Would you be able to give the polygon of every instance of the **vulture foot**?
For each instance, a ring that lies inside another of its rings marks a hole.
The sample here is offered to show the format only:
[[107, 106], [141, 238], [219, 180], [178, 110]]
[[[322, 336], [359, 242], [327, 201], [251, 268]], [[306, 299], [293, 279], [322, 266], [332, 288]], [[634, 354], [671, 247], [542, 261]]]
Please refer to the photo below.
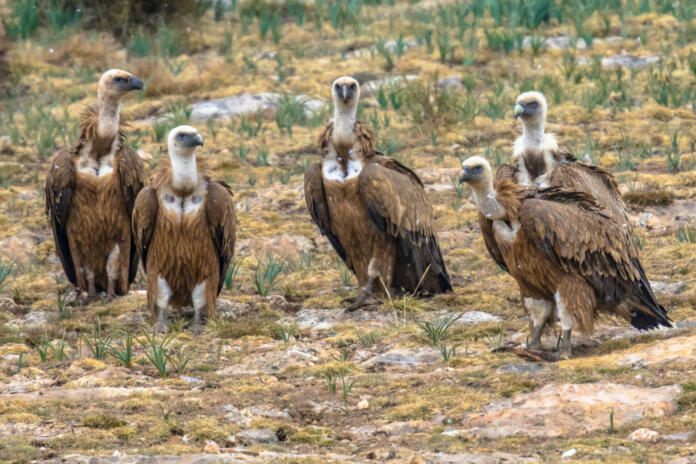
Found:
[[191, 330], [192, 334], [197, 336], [202, 334], [203, 330], [203, 325], [199, 322], [195, 322], [190, 325], [189, 329]]
[[153, 332], [156, 334], [163, 334], [167, 333], [168, 329], [166, 322], [162, 321], [163, 320], [158, 320], [155, 324], [153, 328]]
[[381, 302], [370, 294], [365, 292], [360, 294], [357, 298], [353, 299], [352, 303], [346, 310], [346, 312], [352, 312], [362, 307], [374, 305], [381, 304]]

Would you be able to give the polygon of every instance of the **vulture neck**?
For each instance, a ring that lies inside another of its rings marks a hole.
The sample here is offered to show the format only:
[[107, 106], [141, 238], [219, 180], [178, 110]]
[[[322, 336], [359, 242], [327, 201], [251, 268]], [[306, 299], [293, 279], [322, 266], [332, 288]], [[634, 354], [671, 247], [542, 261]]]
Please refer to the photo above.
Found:
[[120, 100], [107, 97], [101, 97], [99, 103], [99, 113], [97, 131], [98, 138], [110, 140], [119, 135], [120, 115]]
[[545, 124], [543, 120], [535, 121], [523, 125], [523, 131], [522, 135], [523, 145], [525, 149], [531, 149], [535, 151], [541, 151], [544, 147], [544, 136]]
[[483, 214], [488, 220], [500, 220], [506, 216], [506, 212], [503, 206], [498, 201], [493, 185], [492, 180], [488, 178], [488, 181], [477, 187], [472, 189], [475, 204], [476, 204], [481, 214]]
[[350, 106], [337, 103], [335, 104], [334, 119], [334, 125], [332, 139], [334, 146], [338, 149], [350, 149], [353, 147], [355, 139], [354, 128], [356, 120], [357, 105], [352, 105]]
[[192, 150], [187, 152], [170, 151], [170, 157], [172, 168], [172, 187], [178, 192], [185, 194], [194, 190], [198, 182], [198, 176], [195, 156]]

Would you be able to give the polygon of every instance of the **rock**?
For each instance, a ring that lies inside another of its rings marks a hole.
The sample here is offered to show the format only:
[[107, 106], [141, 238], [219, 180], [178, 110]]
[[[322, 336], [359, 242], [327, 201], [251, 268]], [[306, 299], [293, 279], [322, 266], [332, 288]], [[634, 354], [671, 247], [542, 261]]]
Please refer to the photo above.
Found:
[[24, 311], [21, 306], [17, 305], [13, 299], [4, 297], [6, 298], [0, 298], [0, 313], [7, 314], [21, 315]]
[[[273, 93], [261, 93], [259, 94], [244, 94], [237, 96], [197, 102], [192, 105], [190, 119], [194, 122], [201, 122], [209, 119], [228, 118], [236, 116], [255, 114], [263, 112], [275, 113], [280, 101], [281, 95]], [[304, 101], [306, 111], [310, 116], [318, 112], [325, 106], [326, 102], [322, 100], [313, 99], [303, 95], [299, 95], [295, 97]]]
[[240, 302], [232, 301], [223, 298], [219, 298], [216, 303], [216, 311], [219, 318], [226, 319], [235, 319], [248, 313], [253, 311], [253, 307], [248, 304]]
[[[310, 343], [304, 343], [296, 342], [285, 349], [279, 350], [271, 350], [254, 353], [244, 358], [242, 362], [237, 362], [216, 372], [220, 375], [271, 373], [281, 372], [281, 371], [290, 367], [311, 367], [319, 361], [317, 348], [322, 348]], [[276, 345], [269, 345], [269, 348], [274, 348]]]
[[498, 373], [506, 374], [515, 373], [536, 373], [540, 372], [544, 370], [544, 366], [539, 364], [529, 363], [514, 363], [510, 364], [504, 365], [497, 369]]
[[58, 320], [58, 316], [57, 312], [33, 311], [26, 314], [23, 319], [17, 319], [13, 320], [8, 323], [9, 326], [17, 329], [32, 330], [40, 329], [48, 325], [53, 325]]
[[[133, 395], [166, 394], [168, 391], [162, 388], [146, 387], [95, 387], [91, 388], [43, 388], [39, 391], [33, 391], [26, 393], [7, 393], [9, 388], [3, 388], [3, 392], [0, 396], [0, 401], [11, 399], [13, 400], [36, 401], [61, 400], [79, 401], [86, 403], [100, 401], [105, 401], [116, 398], [128, 397]], [[31, 382], [38, 387], [41, 387], [40, 379]], [[48, 384], [53, 383], [48, 380]]]
[[436, 364], [442, 360], [441, 353], [435, 348], [429, 347], [425, 348], [398, 348], [376, 356], [361, 364], [366, 367], [392, 367], [405, 368], [427, 364]]
[[[675, 363], [681, 365], [693, 365], [696, 361], [696, 335], [689, 336], [681, 336], [658, 341], [648, 345], [640, 344], [618, 353], [613, 353], [596, 358], [597, 362], [607, 364], [615, 363], [622, 365], [644, 366], [665, 363]], [[563, 361], [564, 366], [570, 366], [574, 364], [575, 360]], [[658, 329], [661, 330], [671, 330], [669, 329]]]
[[629, 439], [633, 441], [646, 442], [653, 442], [657, 440], [659, 436], [658, 432], [645, 428], [640, 428], [635, 430], [629, 435]]
[[369, 407], [369, 403], [367, 399], [365, 397], [358, 402], [357, 407], [358, 410], [368, 409]]
[[[377, 53], [377, 45], [361, 48], [346, 53], [346, 57], [366, 57], [371, 56]], [[398, 45], [396, 40], [388, 40], [383, 43], [384, 48], [392, 54], [396, 54], [398, 50]], [[404, 40], [402, 43], [402, 51], [406, 52], [405, 51], [418, 45], [418, 42], [414, 40]]]
[[264, 237], [257, 237], [240, 240], [236, 246], [236, 254], [244, 256], [248, 256], [263, 259], [270, 253], [281, 259], [291, 262], [297, 262], [305, 255], [310, 254], [314, 247], [312, 240], [302, 235], [295, 235], [281, 234], [276, 236]]
[[34, 257], [33, 252], [34, 247], [39, 243], [36, 234], [26, 229], [22, 229], [14, 235], [0, 240], [0, 250], [2, 250], [3, 258], [10, 260], [13, 263], [19, 265], [28, 265]]
[[659, 417], [671, 414], [677, 409], [676, 397], [682, 392], [677, 385], [653, 388], [607, 383], [594, 383], [592, 384], [549, 384], [531, 393], [520, 395], [515, 398], [490, 404], [482, 414], [474, 414], [469, 417], [470, 432], [477, 436], [493, 439], [511, 436], [525, 436], [539, 438], [578, 436], [607, 428], [612, 411], [614, 426], [620, 427], [647, 417]]
[[235, 424], [243, 427], [247, 427], [252, 423], [254, 419], [261, 417], [275, 420], [282, 419], [290, 420], [290, 416], [287, 411], [283, 411], [266, 406], [261, 405], [257, 406], [252, 406], [240, 410], [233, 405], [229, 404], [224, 407], [225, 414], [225, 418], [229, 421]]
[[204, 453], [213, 454], [218, 454], [220, 453], [220, 449], [216, 442], [211, 440], [207, 440], [206, 444], [203, 450]]
[[347, 314], [344, 310], [328, 309], [303, 308], [296, 313], [294, 318], [288, 318], [285, 322], [295, 322], [301, 330], [320, 331], [329, 329], [338, 324], [344, 323], [348, 321], [360, 322], [362, 327], [370, 326], [383, 327], [393, 321], [393, 316], [384, 312], [359, 310]]
[[671, 460], [666, 463], [669, 464], [696, 464], [696, 455], [693, 455], [689, 456], [685, 456], [676, 458]]
[[463, 314], [463, 316], [456, 321], [454, 325], [473, 325], [484, 322], [495, 322], [493, 323], [501, 322], [501, 319], [498, 317], [482, 311], [468, 311]]
[[278, 441], [276, 434], [273, 430], [267, 429], [251, 429], [236, 433], [235, 438], [238, 442], [250, 444], [255, 443], [271, 444], [279, 442]]
[[179, 379], [189, 383], [200, 383], [204, 381], [202, 380], [194, 377], [184, 376], [179, 376]]
[[694, 435], [694, 432], [685, 432], [683, 433], [679, 433], [666, 435], [662, 437], [663, 440], [668, 441], [691, 441]]
[[683, 292], [686, 287], [687, 283], [686, 281], [671, 282], [651, 281], [650, 284], [654, 292], [672, 295], [677, 295]]
[[449, 89], [459, 89], [464, 87], [462, 81], [461, 77], [457, 75], [444, 78], [437, 81], [436, 85], [438, 88]]
[[530, 457], [525, 457], [507, 453], [499, 452], [473, 453], [451, 454], [437, 453], [439, 454], [428, 454], [424, 456], [427, 460], [424, 462], [435, 464], [504, 464], [535, 463], [542, 462], [538, 456]]
[[381, 87], [389, 87], [402, 85], [410, 81], [417, 79], [418, 75], [407, 75], [403, 76], [392, 76], [368, 82], [363, 85], [360, 90], [362, 96], [371, 96], [376, 94]]
[[577, 454], [577, 449], [576, 451], [575, 447], [564, 452], [561, 456], [563, 459], [567, 459], [573, 457]]
[[631, 69], [642, 68], [656, 64], [662, 60], [662, 56], [655, 56], [637, 57], [629, 55], [625, 55], [616, 55], [602, 58], [601, 65], [604, 67], [613, 67], [622, 66]]

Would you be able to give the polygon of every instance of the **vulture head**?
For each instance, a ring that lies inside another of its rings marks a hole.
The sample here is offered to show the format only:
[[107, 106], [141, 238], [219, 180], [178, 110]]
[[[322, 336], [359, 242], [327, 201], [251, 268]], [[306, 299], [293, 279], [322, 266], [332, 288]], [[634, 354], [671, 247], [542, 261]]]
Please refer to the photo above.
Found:
[[168, 139], [168, 147], [170, 154], [179, 157], [191, 157], [198, 146], [203, 146], [203, 140], [201, 136], [195, 128], [190, 126], [183, 125], [174, 128], [169, 132]]
[[474, 156], [466, 159], [462, 164], [462, 171], [459, 180], [461, 182], [467, 183], [471, 188], [478, 191], [485, 190], [488, 186], [492, 185], [492, 171], [490, 165], [486, 159], [478, 156]]
[[546, 119], [547, 109], [547, 101], [542, 93], [535, 91], [530, 91], [520, 94], [517, 98], [514, 110], [514, 116], [522, 121], [524, 125], [529, 127], [543, 125]]
[[142, 80], [123, 70], [117, 69], [112, 69], [104, 73], [99, 80], [98, 89], [98, 94], [99, 98], [118, 99], [122, 98], [127, 92], [134, 90], [139, 90], [145, 88]]
[[342, 107], [345, 108], [355, 108], [359, 99], [360, 93], [360, 87], [358, 82], [353, 78], [346, 75], [335, 80], [332, 86], [332, 96], [336, 108]]

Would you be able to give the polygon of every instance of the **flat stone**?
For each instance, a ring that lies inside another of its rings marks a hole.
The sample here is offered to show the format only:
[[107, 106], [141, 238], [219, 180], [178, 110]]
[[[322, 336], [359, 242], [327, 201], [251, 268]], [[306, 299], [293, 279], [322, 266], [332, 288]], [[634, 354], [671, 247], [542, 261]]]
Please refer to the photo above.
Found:
[[276, 434], [273, 430], [267, 429], [250, 429], [237, 433], [234, 438], [242, 443], [259, 443], [268, 444], [277, 443], [278, 441]]
[[368, 82], [361, 86], [361, 95], [366, 96], [375, 95], [381, 87], [387, 88], [393, 86], [397, 86], [402, 85], [410, 81], [417, 79], [418, 75], [407, 75], [403, 76], [392, 76], [379, 79]]
[[276, 420], [283, 419], [289, 420], [290, 416], [287, 411], [283, 411], [266, 406], [252, 406], [240, 410], [233, 405], [229, 404], [224, 407], [225, 414], [225, 418], [229, 421], [235, 424], [243, 427], [247, 427], [257, 418], [262, 417]]
[[462, 81], [461, 77], [457, 75], [449, 76], [450, 77], [443, 78], [437, 81], [436, 85], [438, 88], [449, 89], [458, 89], [464, 87]]
[[[278, 107], [281, 95], [273, 93], [260, 93], [258, 94], [243, 94], [238, 96], [202, 101], [192, 104], [190, 120], [194, 122], [200, 122], [212, 119], [227, 118], [244, 115], [250, 115], [265, 112], [275, 113]], [[310, 115], [319, 112], [327, 103], [323, 100], [319, 100], [298, 94], [297, 98], [302, 99], [305, 105], [306, 112]]]
[[0, 394], [0, 400], [13, 399], [11, 400], [40, 401], [59, 399], [62, 400], [72, 400], [86, 402], [100, 401], [140, 394], [146, 394], [165, 393], [168, 391], [162, 388], [142, 387], [134, 387], [130, 388], [122, 387], [96, 387], [94, 388], [78, 388], [44, 389], [37, 391], [26, 393], [4, 393]]
[[621, 66], [629, 69], [644, 68], [658, 63], [662, 60], [662, 56], [658, 56], [654, 55], [652, 56], [638, 57], [630, 55], [625, 55], [616, 55], [602, 58], [601, 65], [604, 67], [614, 67]]
[[633, 441], [646, 442], [654, 442], [658, 440], [659, 435], [656, 431], [645, 428], [640, 428], [635, 430], [629, 435], [629, 439]]
[[8, 322], [8, 326], [16, 329], [33, 330], [40, 329], [48, 325], [53, 325], [58, 319], [58, 312], [36, 311], [31, 311], [22, 318], [13, 320]]
[[442, 355], [436, 348], [428, 347], [422, 348], [397, 348], [376, 356], [362, 363], [363, 366], [368, 367], [379, 366], [405, 368], [429, 364], [435, 364], [442, 361]]
[[531, 393], [520, 395], [515, 398], [490, 404], [483, 413], [470, 415], [468, 433], [492, 439], [511, 436], [525, 436], [537, 438], [580, 436], [594, 431], [603, 430], [608, 427], [610, 414], [613, 414], [614, 426], [620, 427], [648, 417], [660, 417], [672, 414], [677, 408], [676, 399], [681, 392], [681, 388], [675, 385], [656, 388], [640, 387], [602, 382], [587, 384], [549, 384]]
[[245, 357], [241, 362], [237, 362], [215, 372], [220, 375], [249, 374], [257, 374], [264, 373], [268, 374], [277, 373], [291, 367], [310, 367], [319, 362], [318, 353], [319, 355], [318, 347], [309, 343], [304, 343], [296, 342], [283, 350], [272, 350], [257, 352]]
[[497, 370], [498, 373], [508, 374], [513, 373], [537, 373], [542, 371], [545, 369], [543, 365], [531, 363], [514, 363], [501, 366]]
[[341, 309], [329, 309], [303, 308], [298, 311], [293, 318], [287, 318], [287, 322], [295, 322], [302, 330], [317, 331], [328, 330], [338, 324], [344, 323], [348, 321], [360, 322], [362, 327], [368, 326], [381, 327], [388, 325], [393, 319], [393, 315], [385, 312], [360, 310], [348, 313]]
[[538, 456], [531, 457], [527, 457], [501, 452], [494, 452], [492, 453], [472, 453], [450, 454], [431, 454], [425, 455], [428, 463], [437, 464], [501, 464], [524, 463], [536, 463], [540, 461]]
[[662, 440], [669, 441], [690, 441], [692, 440], [694, 436], [694, 432], [686, 432], [682, 433], [679, 433], [666, 435], [662, 437]]
[[314, 462], [329, 462], [352, 463], [357, 462], [352, 457], [328, 453], [319, 455], [315, 454], [295, 453], [280, 453], [272, 451], [257, 451], [251, 452], [245, 448], [226, 449], [224, 453], [214, 453], [152, 456], [140, 455], [124, 455], [120, 454], [109, 456], [88, 456], [75, 454], [65, 455], [61, 457], [43, 462], [47, 464], [259, 464], [273, 462], [284, 462], [302, 460], [308, 460]]
[[683, 292], [684, 289], [686, 288], [687, 282], [683, 281], [673, 282], [651, 281], [650, 284], [653, 291], [665, 294], [673, 295], [677, 295]]

